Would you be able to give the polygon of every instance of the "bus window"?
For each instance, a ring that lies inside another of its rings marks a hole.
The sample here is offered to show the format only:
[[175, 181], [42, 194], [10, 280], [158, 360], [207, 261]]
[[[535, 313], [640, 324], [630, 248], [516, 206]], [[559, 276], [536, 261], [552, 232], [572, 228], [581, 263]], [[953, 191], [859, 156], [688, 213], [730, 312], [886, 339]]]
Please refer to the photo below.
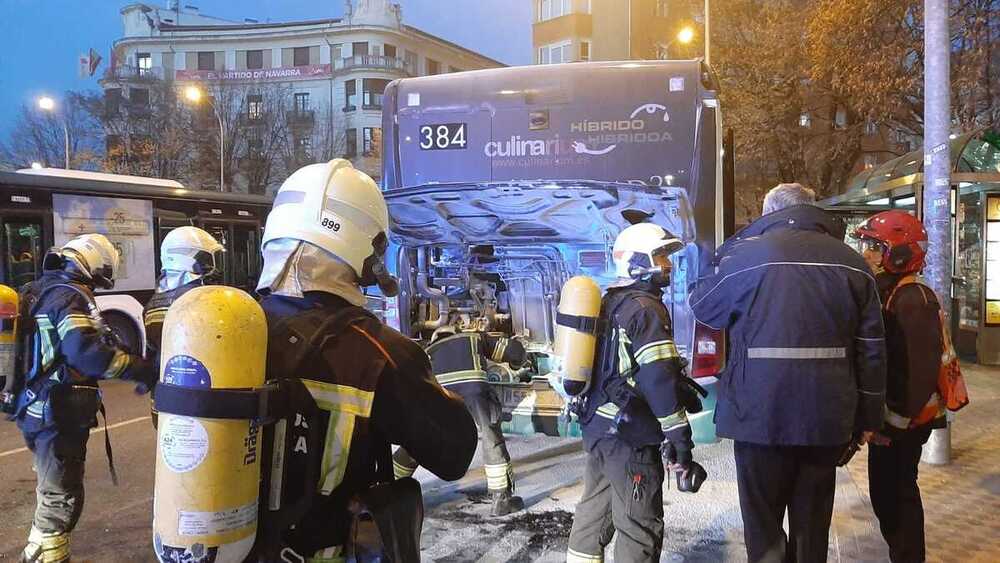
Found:
[[40, 221], [32, 220], [13, 220], [5, 222], [3, 231], [5, 256], [4, 273], [4, 283], [14, 288], [18, 288], [24, 284], [35, 280], [40, 273], [40, 265], [43, 255], [42, 226]]
[[[160, 249], [164, 240], [168, 233], [177, 228], [184, 226], [191, 226], [191, 220], [169, 217], [159, 217], [157, 221], [156, 242], [156, 248]], [[159, 251], [156, 251], [155, 262], [157, 270], [157, 277], [162, 268], [162, 264], [160, 258]]]
[[222, 258], [222, 264], [217, 265], [224, 276], [224, 283], [227, 285], [233, 285], [232, 280], [233, 277], [230, 265], [232, 260], [230, 255], [233, 250], [231, 243], [229, 228], [228, 224], [218, 223], [206, 223], [203, 227], [205, 231], [212, 235], [225, 249]]
[[233, 267], [233, 285], [250, 291], [254, 290], [261, 271], [261, 262], [259, 229], [256, 224], [234, 224], [232, 254], [230, 261]]

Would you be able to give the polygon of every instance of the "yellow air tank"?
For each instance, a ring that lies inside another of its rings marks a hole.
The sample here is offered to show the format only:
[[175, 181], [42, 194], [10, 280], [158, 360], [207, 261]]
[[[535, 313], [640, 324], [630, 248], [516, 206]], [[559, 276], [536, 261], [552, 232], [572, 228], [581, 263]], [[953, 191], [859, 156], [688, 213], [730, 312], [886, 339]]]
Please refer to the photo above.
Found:
[[570, 396], [576, 396], [584, 392], [589, 384], [594, 361], [596, 343], [597, 321], [600, 313], [601, 293], [599, 286], [592, 278], [585, 276], [576, 276], [571, 278], [564, 284], [561, 293], [555, 330], [554, 360], [552, 369], [556, 380], [561, 381], [563, 390]]
[[[159, 417], [155, 477], [154, 512], [154, 548], [160, 562], [184, 561], [238, 563], [248, 556], [256, 538], [260, 464], [259, 427], [247, 417], [243, 419], [198, 417], [197, 413], [218, 406], [220, 392], [211, 390], [257, 388], [265, 382], [267, 328], [263, 311], [250, 295], [237, 289], [220, 286], [205, 286], [189, 291], [170, 306], [165, 319], [162, 340], [160, 384], [157, 391], [166, 391], [163, 405], [158, 394]], [[167, 407], [166, 396], [174, 395], [174, 413]], [[188, 416], [176, 414], [186, 409]]]
[[16, 326], [19, 306], [18, 293], [13, 289], [4, 285], [0, 285], [0, 402], [3, 412], [12, 412], [16, 398], [14, 391], [16, 359]]

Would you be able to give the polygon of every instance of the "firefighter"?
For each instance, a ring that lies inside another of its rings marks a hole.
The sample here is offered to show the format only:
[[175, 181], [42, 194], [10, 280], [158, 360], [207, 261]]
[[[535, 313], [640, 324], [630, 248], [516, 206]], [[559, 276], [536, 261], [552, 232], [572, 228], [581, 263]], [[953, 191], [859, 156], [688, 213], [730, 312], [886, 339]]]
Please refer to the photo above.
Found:
[[129, 354], [107, 331], [102, 322], [92, 294], [94, 289], [109, 289], [113, 287], [120, 257], [114, 245], [104, 235], [88, 234], [74, 238], [45, 257], [42, 277], [22, 291], [34, 302], [29, 311], [33, 321], [30, 338], [35, 342], [33, 368], [26, 376], [26, 386], [19, 399], [16, 419], [28, 447], [32, 451], [37, 478], [37, 502], [32, 526], [23, 555], [25, 561], [54, 562], [68, 561], [70, 556], [70, 535], [82, 513], [84, 498], [84, 466], [90, 429], [96, 426], [101, 403], [97, 380], [118, 379], [136, 381], [138, 392], [146, 391], [155, 384], [156, 374], [151, 365], [140, 356]]
[[[454, 327], [447, 326], [436, 330], [426, 351], [430, 358], [435, 377], [442, 386], [462, 397], [473, 416], [479, 429], [488, 489], [492, 504], [491, 515], [502, 516], [524, 509], [523, 499], [513, 494], [515, 490], [512, 465], [501, 428], [502, 404], [487, 380], [486, 360], [508, 364], [515, 369], [522, 366], [526, 358], [524, 347], [519, 341], [480, 332], [457, 332]], [[396, 478], [411, 476], [419, 464], [402, 448], [395, 453], [393, 461]]]
[[173, 229], [163, 238], [160, 250], [161, 274], [158, 281], [156, 292], [144, 307], [143, 316], [146, 334], [147, 358], [155, 359], [159, 356], [164, 319], [169, 306], [183, 294], [194, 288], [218, 282], [221, 277], [221, 270], [224, 247], [206, 231], [191, 225]]
[[665, 463], [685, 476], [701, 468], [692, 459], [693, 444], [685, 406], [688, 393], [683, 383], [683, 362], [673, 342], [671, 322], [662, 300], [662, 288], [669, 285], [670, 264], [669, 255], [682, 247], [682, 243], [656, 224], [642, 223], [624, 228], [615, 241], [612, 253], [618, 279], [606, 293], [601, 303], [601, 323], [605, 328], [599, 342], [590, 388], [584, 394], [583, 408], [579, 410], [587, 459], [583, 495], [575, 513], [567, 557], [568, 563], [603, 561], [604, 551], [617, 530], [615, 561], [659, 561], [663, 536], [663, 512], [662, 489]]
[[920, 562], [925, 560], [924, 515], [917, 479], [922, 445], [928, 441], [932, 429], [945, 427], [945, 422], [938, 392], [938, 380], [944, 348], [939, 303], [933, 290], [917, 280], [917, 274], [923, 269], [928, 237], [919, 220], [904, 211], [892, 210], [874, 215], [857, 228], [853, 235], [861, 240], [865, 259], [875, 274], [883, 305], [887, 358], [886, 410], [883, 429], [870, 440], [868, 462], [870, 497], [883, 535], [889, 547], [890, 559], [895, 563]]
[[[285, 452], [283, 505], [293, 503], [299, 498], [291, 488], [310, 469], [321, 469], [318, 486], [308, 494], [319, 497], [303, 514], [277, 535], [276, 545], [261, 546], [272, 553], [295, 552], [308, 561], [342, 561], [351, 535], [351, 507], [378, 483], [393, 483], [390, 443], [405, 447], [420, 464], [442, 479], [455, 481], [464, 475], [476, 449], [476, 424], [460, 398], [442, 388], [431, 374], [428, 357], [418, 345], [385, 325], [361, 307], [367, 302], [361, 287], [378, 286], [386, 296], [399, 291], [394, 279], [385, 272], [383, 261], [387, 244], [388, 210], [380, 190], [371, 178], [354, 168], [348, 160], [338, 159], [302, 167], [283, 182], [267, 220], [262, 244], [264, 267], [258, 287], [268, 325], [267, 379], [299, 378], [321, 409], [322, 452], [308, 451], [309, 424], [296, 415], [286, 430], [294, 447]], [[404, 508], [398, 528], [419, 532], [420, 504]], [[307, 345], [308, 371], [297, 370], [287, 356]], [[406, 538], [384, 539], [383, 545], [397, 545]], [[273, 473], [264, 477], [273, 486], [279, 481]], [[265, 450], [265, 459], [276, 455]], [[270, 442], [265, 432], [265, 449]]]

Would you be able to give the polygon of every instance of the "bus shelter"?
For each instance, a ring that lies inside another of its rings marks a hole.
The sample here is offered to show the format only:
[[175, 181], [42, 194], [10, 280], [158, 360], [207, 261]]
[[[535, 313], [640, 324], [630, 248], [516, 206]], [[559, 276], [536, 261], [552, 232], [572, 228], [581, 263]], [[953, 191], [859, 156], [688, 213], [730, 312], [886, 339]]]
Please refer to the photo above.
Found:
[[[980, 363], [1000, 365], [1000, 131], [983, 129], [951, 139], [951, 220], [953, 247], [952, 330], [956, 346], [963, 355], [975, 355]], [[848, 232], [872, 214], [889, 209], [904, 209], [922, 218], [923, 188], [923, 151], [918, 149], [855, 176], [844, 193], [821, 201], [821, 206], [842, 216], [848, 224]]]

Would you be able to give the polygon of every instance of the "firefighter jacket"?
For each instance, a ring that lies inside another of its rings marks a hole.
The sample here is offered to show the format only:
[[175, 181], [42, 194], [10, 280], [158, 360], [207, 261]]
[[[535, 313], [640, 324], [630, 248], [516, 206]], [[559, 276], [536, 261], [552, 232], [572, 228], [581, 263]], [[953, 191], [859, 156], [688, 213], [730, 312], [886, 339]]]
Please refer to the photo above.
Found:
[[435, 377], [443, 387], [458, 387], [467, 383], [487, 383], [486, 358], [495, 362], [505, 362], [516, 368], [521, 366], [525, 359], [525, 350], [520, 342], [501, 336], [477, 332], [464, 332], [435, 341], [426, 348]]
[[[260, 301], [267, 319], [269, 333], [267, 378], [299, 378], [321, 410], [322, 452], [307, 452], [308, 425], [298, 414], [290, 419], [286, 429], [291, 447], [284, 454], [286, 468], [279, 480], [268, 474], [269, 463], [263, 464], [267, 482], [281, 481], [288, 485], [281, 494], [285, 505], [296, 502], [295, 484], [302, 484], [309, 464], [319, 464], [319, 481], [314, 492], [322, 500], [315, 502], [283, 540], [301, 554], [346, 545], [352, 518], [347, 508], [355, 496], [380, 481], [393, 481], [390, 444], [402, 445], [419, 464], [442, 479], [452, 481], [463, 477], [477, 447], [477, 428], [462, 399], [444, 390], [432, 377], [427, 355], [417, 344], [335, 295], [309, 291], [303, 299], [269, 294]], [[309, 315], [319, 324], [350, 307], [355, 309], [354, 321], [323, 337], [322, 344], [309, 351], [304, 367], [290, 374], [288, 363], [283, 361], [285, 349], [298, 344], [295, 338], [287, 339], [281, 326]], [[265, 434], [265, 458], [275, 454], [267, 451], [270, 442]]]
[[933, 290], [919, 282], [900, 284], [903, 276], [884, 273], [877, 276], [885, 305], [883, 313], [886, 333], [887, 364], [886, 405], [885, 423], [895, 429], [907, 429], [911, 419], [917, 417], [930, 402], [937, 403], [937, 390], [943, 350], [943, 341], [940, 317], [940, 306]]
[[63, 383], [95, 387], [99, 379], [120, 379], [144, 381], [151, 379], [152, 366], [139, 356], [133, 355], [109, 341], [100, 331], [99, 319], [93, 318], [90, 306], [93, 298], [88, 299], [76, 291], [67, 287], [55, 287], [46, 292], [53, 285], [72, 285], [91, 296], [90, 288], [69, 273], [61, 271], [46, 271], [31, 291], [41, 296], [33, 311], [34, 321], [39, 335], [41, 366], [37, 376], [48, 378], [49, 384], [42, 387], [35, 400], [28, 403], [24, 415], [49, 421], [52, 415], [48, 412], [48, 393], [56, 384]]
[[593, 377], [586, 399], [586, 407], [582, 417], [584, 442], [588, 452], [598, 440], [608, 435], [622, 406], [614, 401], [610, 387], [624, 383], [647, 408], [643, 407], [638, 415], [649, 419], [636, 421], [636, 425], [653, 429], [649, 443], [658, 443], [664, 439], [690, 447], [691, 432], [681, 398], [681, 379], [684, 375], [680, 356], [673, 340], [671, 321], [662, 300], [662, 292], [648, 283], [639, 282], [627, 287], [609, 289], [602, 300], [600, 317], [606, 324], [603, 338], [599, 340]]
[[690, 307], [697, 320], [714, 329], [727, 331], [727, 354], [725, 370], [720, 376], [715, 414], [718, 435], [740, 441], [777, 446], [838, 446], [848, 443], [855, 432], [879, 430], [883, 419], [886, 359], [881, 306], [875, 279], [862, 257], [842, 241], [844, 228], [832, 214], [812, 205], [797, 205], [763, 216], [746, 227], [735, 239], [720, 248], [715, 271], [700, 280], [690, 296]]
[[202, 277], [198, 279], [168, 291], [154, 293], [145, 306], [143, 311], [143, 315], [146, 337], [147, 358], [158, 358], [161, 348], [163, 326], [167, 312], [172, 303], [190, 290], [204, 285]]

